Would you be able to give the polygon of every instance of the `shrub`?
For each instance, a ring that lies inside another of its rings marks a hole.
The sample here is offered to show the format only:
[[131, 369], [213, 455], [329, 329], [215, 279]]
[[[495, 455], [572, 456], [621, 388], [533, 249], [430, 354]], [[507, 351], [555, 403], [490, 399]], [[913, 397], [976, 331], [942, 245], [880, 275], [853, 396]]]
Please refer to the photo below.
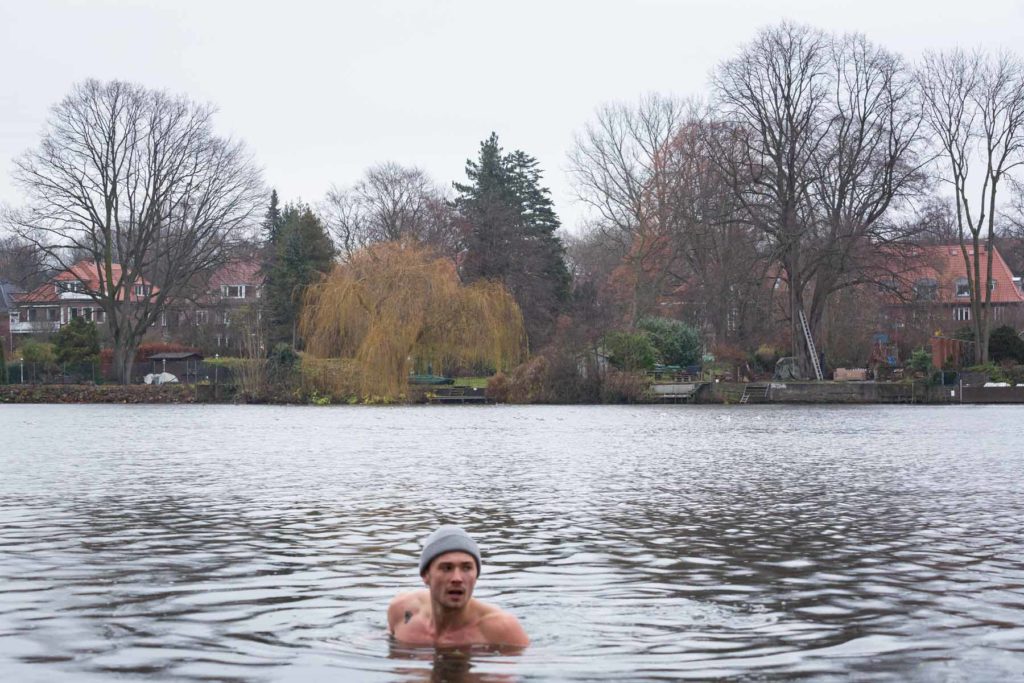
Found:
[[77, 364], [94, 363], [99, 360], [100, 350], [98, 333], [96, 325], [91, 321], [87, 321], [83, 318], [77, 317], [61, 327], [55, 336], [55, 349], [57, 361], [61, 363]]
[[1005, 361], [1017, 363], [1024, 363], [1024, 342], [1013, 327], [1005, 325], [994, 329], [991, 333], [989, 341], [989, 356], [992, 361], [998, 363]]
[[657, 351], [649, 336], [645, 333], [633, 333], [622, 331], [614, 331], [606, 334], [602, 342], [608, 354], [608, 359], [612, 366], [620, 370], [629, 371], [638, 371], [652, 369], [657, 359]]
[[777, 349], [773, 346], [767, 344], [763, 344], [754, 352], [754, 360], [759, 369], [765, 372], [773, 372], [780, 355]]
[[499, 403], [503, 403], [508, 401], [509, 388], [508, 378], [506, 373], [498, 372], [487, 380], [485, 393], [488, 398]]
[[1010, 378], [1004, 369], [991, 362], [985, 364], [977, 365], [964, 368], [964, 372], [969, 373], [976, 373], [986, 375], [991, 382], [1008, 382]]
[[506, 375], [505, 382], [506, 401], [519, 404], [548, 403], [554, 402], [555, 396], [550, 383], [548, 360], [541, 354], [514, 368]]
[[21, 356], [25, 363], [46, 366], [51, 366], [55, 364], [56, 358], [53, 345], [49, 343], [43, 343], [30, 340], [22, 344], [20, 347]]
[[656, 351], [659, 360], [662, 364], [685, 366], [694, 364], [700, 359], [702, 346], [699, 334], [695, 328], [681, 321], [673, 319], [660, 317], [648, 317], [640, 320], [637, 325], [638, 329], [646, 333]]
[[282, 369], [292, 369], [301, 361], [299, 356], [289, 343], [278, 343], [273, 348], [270, 353], [268, 358], [273, 366]]
[[634, 403], [643, 399], [650, 385], [650, 381], [646, 376], [633, 372], [628, 372], [609, 370], [602, 385], [600, 395], [603, 403]]
[[932, 365], [931, 360], [931, 352], [924, 348], [920, 348], [913, 351], [907, 365], [910, 369], [920, 373], [928, 373], [931, 369]]

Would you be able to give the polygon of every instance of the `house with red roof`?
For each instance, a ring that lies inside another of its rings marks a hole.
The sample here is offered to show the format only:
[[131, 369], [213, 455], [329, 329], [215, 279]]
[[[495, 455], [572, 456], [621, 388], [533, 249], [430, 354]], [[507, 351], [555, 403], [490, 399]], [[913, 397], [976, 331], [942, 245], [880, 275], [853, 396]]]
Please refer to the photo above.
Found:
[[[198, 294], [192, 297], [181, 296], [167, 302], [166, 307], [146, 338], [178, 342], [201, 348], [209, 353], [236, 354], [242, 351], [242, 344], [252, 332], [251, 327], [260, 320], [263, 280], [260, 262], [254, 258], [227, 263], [213, 272]], [[78, 317], [96, 322], [102, 336], [107, 317], [96, 296], [101, 290], [101, 278], [95, 262], [83, 259], [32, 291], [14, 295], [8, 318], [10, 322], [9, 336], [14, 347], [18, 337], [47, 336], [57, 332], [61, 326]], [[118, 298], [139, 301], [156, 294], [160, 289], [143, 278], [139, 279]], [[122, 275], [121, 265], [113, 264], [113, 279], [116, 283]]]
[[[956, 330], [971, 323], [970, 286], [962, 248], [959, 244], [942, 245], [915, 245], [891, 270], [893, 278], [885, 288], [889, 297], [887, 315], [896, 327], [916, 328], [928, 336], [952, 334]], [[992, 272], [988, 282], [991, 293], [991, 320], [993, 327], [1004, 325], [1019, 326], [1024, 320], [1024, 296], [1020, 284], [997, 249], [992, 247]], [[981, 244], [979, 255], [982, 272], [987, 267], [988, 247]], [[965, 248], [973, 262], [973, 247], [969, 245]]]
[[[17, 335], [46, 335], [54, 333], [62, 326], [79, 317], [93, 321], [102, 328], [106, 321], [106, 316], [99, 299], [106, 286], [98, 265], [94, 261], [86, 259], [80, 261], [29, 292], [19, 294], [14, 297], [14, 305], [9, 312], [11, 338]], [[118, 296], [118, 301], [140, 302], [154, 295], [158, 290], [146, 279], [139, 277], [130, 285], [122, 289]], [[117, 283], [122, 277], [121, 264], [112, 264], [112, 282]]]
[[165, 317], [173, 320], [175, 324], [165, 336], [204, 350], [209, 354], [217, 353], [232, 355], [245, 353], [243, 346], [247, 341], [246, 336], [252, 334], [262, 315], [262, 296], [264, 280], [259, 259], [251, 258], [232, 261], [215, 270], [210, 276], [204, 288], [193, 300], [173, 303]]

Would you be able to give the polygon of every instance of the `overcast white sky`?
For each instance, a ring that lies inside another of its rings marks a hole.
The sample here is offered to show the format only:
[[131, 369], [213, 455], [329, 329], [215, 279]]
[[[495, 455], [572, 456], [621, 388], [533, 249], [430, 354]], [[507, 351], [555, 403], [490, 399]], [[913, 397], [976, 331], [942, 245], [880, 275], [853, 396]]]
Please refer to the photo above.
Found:
[[927, 49], [960, 46], [1007, 47], [1024, 53], [1024, 3], [1020, 0], [732, 0], [540, 1], [529, 0], [311, 1], [215, 0], [0, 0], [0, 202], [17, 205], [23, 200], [11, 181], [11, 160], [37, 143], [51, 107], [77, 82], [87, 78], [130, 80], [214, 103], [218, 107], [217, 130], [245, 140], [284, 200], [319, 202], [332, 184], [349, 185], [371, 164], [389, 160], [422, 167], [443, 185], [463, 178], [463, 164], [492, 129], [507, 149], [519, 148], [538, 158], [564, 224], [572, 229], [582, 218], [564, 169], [574, 134], [603, 102], [634, 99], [650, 90], [691, 96], [706, 93], [709, 71], [753, 36], [758, 28], [787, 18], [835, 31], [856, 31], [912, 59]]

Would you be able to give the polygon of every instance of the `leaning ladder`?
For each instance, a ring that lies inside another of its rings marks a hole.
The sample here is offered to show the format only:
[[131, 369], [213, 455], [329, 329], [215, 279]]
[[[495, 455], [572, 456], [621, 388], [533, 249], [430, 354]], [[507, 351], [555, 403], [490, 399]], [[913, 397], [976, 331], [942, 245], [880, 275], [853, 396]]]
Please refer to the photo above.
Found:
[[816, 377], [818, 381], [823, 380], [823, 375], [817, 352], [809, 326], [802, 308], [799, 308], [799, 318], [805, 337], [809, 354], [811, 358]]

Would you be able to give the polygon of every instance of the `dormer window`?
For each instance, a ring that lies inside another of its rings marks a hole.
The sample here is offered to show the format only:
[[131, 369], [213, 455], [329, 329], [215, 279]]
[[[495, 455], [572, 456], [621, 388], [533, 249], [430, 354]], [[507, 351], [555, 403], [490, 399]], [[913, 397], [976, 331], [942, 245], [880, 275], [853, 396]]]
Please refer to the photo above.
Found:
[[920, 301], [932, 301], [936, 299], [938, 289], [938, 285], [936, 280], [929, 278], [923, 278], [916, 281], [913, 286], [915, 298]]
[[85, 291], [84, 282], [77, 280], [56, 281], [56, 290], [58, 294], [63, 293], [81, 293]]
[[[969, 284], [967, 278], [962, 277], [957, 279], [956, 284], [956, 298], [969, 298], [970, 292]], [[994, 291], [996, 287], [996, 281], [991, 278], [988, 282], [989, 291]]]
[[242, 299], [246, 298], [246, 285], [221, 285], [221, 295], [225, 298], [238, 298]]

